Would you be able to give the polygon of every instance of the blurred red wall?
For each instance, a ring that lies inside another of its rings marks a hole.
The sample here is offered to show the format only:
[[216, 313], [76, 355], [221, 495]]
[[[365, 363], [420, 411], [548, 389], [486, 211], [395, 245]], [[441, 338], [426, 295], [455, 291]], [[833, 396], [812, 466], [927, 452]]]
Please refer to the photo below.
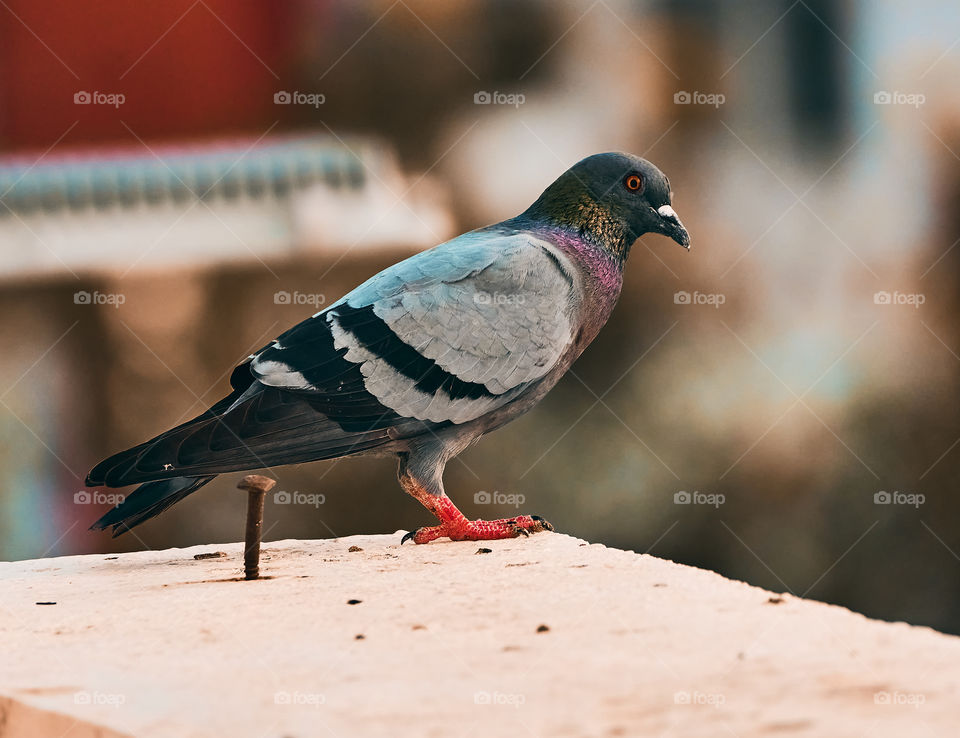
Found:
[[[273, 103], [273, 93], [282, 88], [291, 68], [296, 47], [287, 41], [302, 7], [300, 2], [259, 3], [231, 0], [97, 0], [76, 4], [48, 0], [7, 0], [0, 8], [0, 146], [4, 149], [44, 149], [55, 143], [76, 120], [64, 143], [131, 141], [130, 129], [143, 139], [193, 137], [233, 130], [263, 132], [263, 121], [280, 117]], [[75, 105], [73, 96], [79, 91], [123, 94], [125, 101], [118, 109], [108, 105]]]

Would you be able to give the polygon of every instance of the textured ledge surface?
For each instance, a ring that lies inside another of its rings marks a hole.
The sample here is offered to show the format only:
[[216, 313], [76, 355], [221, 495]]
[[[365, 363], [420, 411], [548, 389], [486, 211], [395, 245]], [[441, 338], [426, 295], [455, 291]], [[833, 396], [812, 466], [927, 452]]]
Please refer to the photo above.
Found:
[[[766, 591], [704, 571], [555, 534], [508, 541], [398, 546], [398, 535], [265, 543], [260, 582], [242, 582], [241, 544], [0, 563], [0, 738], [39, 736], [243, 736], [305, 738], [309, 736], [739, 736], [855, 736], [952, 735], [960, 721], [960, 639], [919, 627], [873, 621], [847, 610]], [[194, 555], [218, 551], [227, 557], [194, 559]]]

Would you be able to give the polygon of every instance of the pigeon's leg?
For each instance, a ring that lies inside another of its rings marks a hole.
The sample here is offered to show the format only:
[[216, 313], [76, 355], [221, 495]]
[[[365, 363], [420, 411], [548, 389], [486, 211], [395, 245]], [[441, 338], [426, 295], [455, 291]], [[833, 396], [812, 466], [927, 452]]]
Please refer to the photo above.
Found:
[[427, 543], [441, 537], [447, 537], [454, 541], [470, 540], [474, 541], [504, 539], [544, 531], [553, 531], [552, 525], [539, 516], [524, 515], [491, 521], [477, 520], [469, 521], [444, 492], [441, 479], [444, 461], [434, 462], [433, 469], [423, 469], [421, 464], [412, 463], [406, 454], [400, 456], [398, 478], [403, 489], [420, 502], [440, 521], [439, 525], [420, 528], [405, 535], [400, 544], [412, 539], [417, 544]]

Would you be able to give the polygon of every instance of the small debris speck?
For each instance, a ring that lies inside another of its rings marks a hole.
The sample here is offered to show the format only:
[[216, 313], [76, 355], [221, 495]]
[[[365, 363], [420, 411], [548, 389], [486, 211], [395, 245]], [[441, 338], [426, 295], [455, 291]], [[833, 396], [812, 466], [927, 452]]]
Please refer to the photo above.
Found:
[[667, 587], [667, 584], [665, 583], [654, 583], [652, 586], [656, 588]]
[[492, 549], [488, 548], [480, 547], [476, 552], [476, 554], [483, 554], [492, 553]]
[[228, 555], [224, 552], [220, 551], [203, 553], [194, 555], [194, 560], [200, 560], [218, 558], [224, 558]]
[[34, 604], [39, 605], [55, 605], [58, 604], [54, 601], [41, 601]]
[[364, 550], [360, 547], [355, 545], [351, 545], [348, 549], [348, 552], [360, 552]]
[[359, 604], [363, 601], [362, 600], [356, 599], [351, 599], [347, 601], [348, 606], [349, 605], [355, 605]]
[[421, 624], [415, 624], [412, 626], [412, 630], [426, 630], [426, 626]]
[[361, 640], [365, 639], [365, 635], [363, 634], [358, 634], [355, 636], [355, 640]]
[[105, 560], [115, 560], [119, 558], [119, 556], [108, 556], [110, 557], [105, 557]]
[[775, 595], [768, 598], [767, 603], [770, 604], [779, 604], [784, 602], [784, 598], [779, 595]]
[[542, 624], [537, 627], [537, 631], [535, 632], [540, 633], [547, 632], [551, 629], [547, 626], [548, 625]]

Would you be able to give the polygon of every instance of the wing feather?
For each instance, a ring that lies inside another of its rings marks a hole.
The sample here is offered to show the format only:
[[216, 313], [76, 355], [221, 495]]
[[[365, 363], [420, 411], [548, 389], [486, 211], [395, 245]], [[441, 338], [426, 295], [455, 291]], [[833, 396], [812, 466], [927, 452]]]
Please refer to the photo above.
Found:
[[337, 360], [360, 366], [364, 390], [401, 417], [437, 423], [464, 423], [504, 405], [549, 373], [572, 343], [579, 305], [578, 283], [568, 260], [551, 245], [528, 234], [500, 234], [479, 230], [415, 256], [379, 273], [332, 306], [280, 336], [279, 340], [254, 356], [250, 367], [261, 383], [324, 397], [337, 404], [346, 392], [328, 372], [335, 362], [315, 352], [319, 335], [332, 335]]

